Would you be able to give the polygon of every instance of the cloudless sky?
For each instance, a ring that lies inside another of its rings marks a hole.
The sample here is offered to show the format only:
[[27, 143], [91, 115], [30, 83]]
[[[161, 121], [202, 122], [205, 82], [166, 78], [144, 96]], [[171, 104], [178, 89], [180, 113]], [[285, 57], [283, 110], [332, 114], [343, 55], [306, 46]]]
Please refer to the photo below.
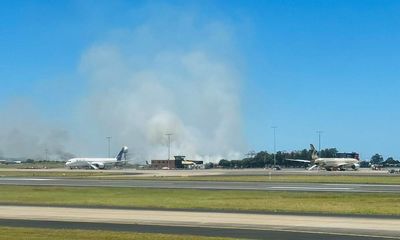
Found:
[[[400, 106], [399, 102], [400, 84], [400, 1], [348, 1], [300, 1], [173, 1], [157, 2], [175, 7], [181, 11], [189, 10], [199, 12], [203, 20], [216, 19], [234, 27], [234, 44], [240, 58], [242, 83], [241, 100], [246, 136], [250, 150], [273, 150], [272, 126], [277, 126], [277, 150], [289, 150], [308, 148], [309, 143], [318, 144], [317, 129], [322, 131], [322, 147], [335, 147], [342, 151], [359, 151], [363, 158], [369, 158], [374, 152], [400, 159]], [[1, 1], [0, 9], [0, 108], [20, 96], [29, 97], [38, 107], [43, 115], [51, 119], [71, 117], [73, 105], [80, 96], [85, 94], [86, 88], [77, 71], [81, 54], [95, 42], [107, 37], [111, 30], [133, 27], [146, 16], [132, 16], [132, 10], [150, 4], [145, 1]], [[171, 25], [171, 35], [175, 33]]]

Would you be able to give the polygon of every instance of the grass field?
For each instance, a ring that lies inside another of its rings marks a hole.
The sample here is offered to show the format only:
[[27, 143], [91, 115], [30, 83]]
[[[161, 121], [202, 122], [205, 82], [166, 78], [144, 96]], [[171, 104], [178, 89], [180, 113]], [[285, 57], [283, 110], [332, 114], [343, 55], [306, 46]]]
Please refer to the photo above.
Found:
[[49, 162], [43, 162], [25, 163], [26, 162], [19, 164], [0, 164], [0, 169], [45, 169], [60, 168], [64, 167], [65, 163], [61, 162], [51, 161], [47, 161]]
[[123, 174], [124, 173], [119, 173], [103, 171], [6, 171], [2, 170], [1, 172], [0, 170], [0, 177], [49, 177], [70, 178], [82, 178], [91, 177], [112, 176], [116, 176], [116, 177]]
[[0, 204], [33, 204], [38, 205], [101, 206], [170, 209], [195, 209], [220, 210], [274, 212], [307, 213], [346, 214], [391, 215], [400, 216], [400, 194], [382, 193], [353, 193], [285, 192], [241, 191], [219, 190], [221, 191], [207, 190], [172, 189], [149, 189], [127, 188], [99, 188], [77, 187], [39, 187], [17, 186], [0, 186]]
[[204, 240], [227, 240], [232, 238], [203, 237], [197, 236], [183, 235], [161, 234], [144, 233], [126, 232], [103, 231], [85, 230], [62, 230], [39, 228], [26, 228], [4, 227], [0, 227], [0, 240], [112, 240], [129, 240], [133, 239], [138, 240]]

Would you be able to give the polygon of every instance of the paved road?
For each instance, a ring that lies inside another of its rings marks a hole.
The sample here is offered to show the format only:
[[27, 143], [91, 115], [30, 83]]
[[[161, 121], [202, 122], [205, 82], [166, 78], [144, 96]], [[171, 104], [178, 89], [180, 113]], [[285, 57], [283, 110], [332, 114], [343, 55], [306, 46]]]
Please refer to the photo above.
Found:
[[310, 183], [280, 183], [258, 182], [227, 182], [205, 181], [176, 181], [130, 180], [100, 180], [78, 179], [36, 178], [10, 178], [0, 178], [0, 185], [18, 185], [41, 186], [71, 186], [94, 187], [131, 187], [154, 188], [194, 189], [227, 190], [251, 190], [274, 191], [296, 191], [319, 192], [348, 192], [371, 193], [400, 193], [400, 185], [361, 184], [332, 184]]
[[385, 238], [400, 239], [400, 219], [374, 218], [363, 218], [316, 216], [282, 215], [264, 214], [230, 213], [175, 211], [133, 210], [50, 207], [16, 206], [0, 206], [0, 225], [11, 226], [64, 228], [95, 229], [123, 231], [151, 232], [231, 237], [239, 238], [269, 239], [381, 239]]
[[395, 239], [397, 238], [388, 236], [386, 237], [363, 234], [358, 235], [335, 233], [336, 234], [330, 233], [285, 231], [276, 230], [272, 229], [268, 230], [242, 229], [236, 229], [204, 227], [165, 226], [157, 225], [127, 224], [103, 223], [93, 223], [50, 221], [15, 220], [4, 219], [0, 219], [0, 226], [15, 227], [43, 228], [60, 229], [72, 229], [91, 230], [116, 231], [150, 233], [173, 234], [179, 234], [205, 236], [216, 237], [228, 237], [238, 239], [263, 239], [286, 240], [318, 240], [322, 239], [327, 240], [366, 240], [389, 239]]

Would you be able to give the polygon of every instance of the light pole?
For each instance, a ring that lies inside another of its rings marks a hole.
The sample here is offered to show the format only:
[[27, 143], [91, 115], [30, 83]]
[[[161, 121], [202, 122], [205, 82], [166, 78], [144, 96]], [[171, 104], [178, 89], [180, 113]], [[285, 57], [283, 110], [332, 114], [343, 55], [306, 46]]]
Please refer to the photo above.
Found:
[[171, 140], [171, 136], [174, 134], [170, 133], [166, 133], [168, 134], [164, 134], [168, 137], [168, 168], [170, 168], [170, 154]]
[[275, 126], [270, 127], [273, 128], [274, 138], [274, 169], [276, 166], [276, 129], [277, 127]]
[[324, 132], [319, 130], [317, 131], [318, 135], [319, 149], [318, 153], [319, 152], [320, 154], [321, 148], [321, 134]]
[[45, 159], [47, 162], [48, 158], [48, 149], [46, 147], [45, 152]]
[[108, 158], [110, 158], [110, 141], [112, 137], [108, 136], [109, 137], [106, 137], [108, 141]]

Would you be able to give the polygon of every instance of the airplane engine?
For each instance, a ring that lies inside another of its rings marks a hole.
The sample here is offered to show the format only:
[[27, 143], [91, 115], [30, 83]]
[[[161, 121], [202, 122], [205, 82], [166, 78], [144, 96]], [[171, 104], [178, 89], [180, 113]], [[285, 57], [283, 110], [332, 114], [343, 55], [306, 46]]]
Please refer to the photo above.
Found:
[[350, 167], [354, 170], [358, 170], [360, 166], [360, 165], [356, 163], [354, 164]]
[[99, 169], [104, 169], [105, 167], [104, 163], [93, 163], [93, 165], [97, 167]]

